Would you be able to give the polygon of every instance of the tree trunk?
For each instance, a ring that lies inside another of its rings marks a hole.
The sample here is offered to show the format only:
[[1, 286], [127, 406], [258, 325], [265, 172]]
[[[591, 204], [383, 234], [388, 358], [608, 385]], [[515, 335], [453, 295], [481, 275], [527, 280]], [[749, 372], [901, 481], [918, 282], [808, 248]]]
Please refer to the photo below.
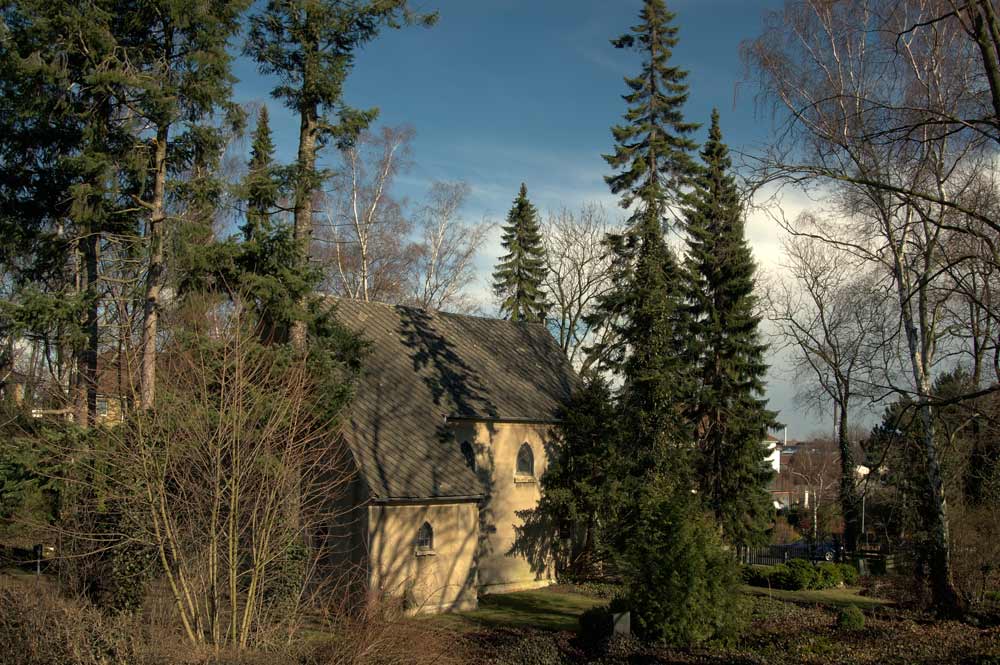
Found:
[[[312, 220], [312, 199], [316, 184], [315, 162], [316, 158], [318, 126], [318, 108], [313, 104], [300, 109], [300, 129], [297, 162], [297, 178], [295, 195], [293, 228], [294, 238], [303, 255], [302, 260], [308, 264], [310, 254], [313, 229]], [[294, 320], [291, 325], [290, 338], [293, 348], [304, 352], [306, 345], [306, 329], [305, 322], [301, 320]]]
[[154, 187], [152, 206], [149, 224], [149, 260], [146, 284], [142, 333], [142, 351], [140, 385], [140, 409], [147, 410], [153, 407], [155, 396], [156, 362], [156, 343], [161, 292], [165, 275], [163, 242], [165, 213], [165, 187], [167, 163], [167, 146], [169, 127], [165, 124], [159, 127], [155, 138]]
[[75, 406], [75, 420], [82, 427], [94, 426], [96, 415], [98, 346], [99, 342], [99, 299], [97, 293], [99, 250], [100, 234], [93, 232], [84, 234], [78, 241], [81, 264], [79, 275], [81, 283], [80, 291], [87, 298], [86, 314], [83, 324], [86, 340], [85, 346], [77, 355], [77, 368]]
[[856, 549], [859, 533], [859, 515], [857, 494], [855, 484], [855, 465], [848, 435], [848, 418], [847, 399], [840, 405], [838, 427], [838, 443], [841, 469], [839, 495], [844, 522], [844, 547], [847, 552], [852, 552]]
[[[928, 526], [931, 532], [931, 537], [929, 557], [932, 591], [935, 608], [941, 615], [954, 616], [962, 613], [963, 603], [954, 586], [950, 556], [950, 545], [949, 522], [947, 514], [947, 504], [935, 440], [935, 426], [930, 405], [925, 404], [920, 407], [921, 420], [924, 428], [923, 441], [926, 457], [929, 500], [928, 511]], [[927, 395], [921, 395], [921, 399], [927, 399]]]
[[991, 0], [978, 0], [971, 9], [972, 33], [980, 52], [991, 94], [991, 99], [995, 114], [994, 121], [996, 127], [1000, 116], [1000, 28]]

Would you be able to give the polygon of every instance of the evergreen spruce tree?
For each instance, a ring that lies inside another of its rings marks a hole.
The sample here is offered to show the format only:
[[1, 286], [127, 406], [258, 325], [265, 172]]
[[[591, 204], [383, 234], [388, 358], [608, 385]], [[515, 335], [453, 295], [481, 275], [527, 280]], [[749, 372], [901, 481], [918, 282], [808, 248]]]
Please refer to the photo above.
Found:
[[501, 314], [513, 321], [544, 321], [549, 306], [543, 286], [546, 273], [545, 252], [540, 231], [537, 211], [528, 199], [526, 185], [522, 183], [519, 192], [507, 217], [507, 223], [503, 228], [502, 244], [507, 253], [501, 257], [493, 275], [495, 293], [501, 301]]
[[603, 355], [605, 365], [620, 371], [624, 379], [621, 404], [632, 450], [625, 454], [636, 462], [635, 473], [640, 477], [666, 463], [679, 470], [685, 458], [684, 449], [672, 444], [686, 440], [679, 407], [688, 385], [680, 351], [683, 346], [682, 293], [679, 265], [664, 236], [671, 207], [678, 199], [680, 187], [689, 181], [695, 165], [689, 153], [696, 147], [688, 136], [698, 126], [683, 120], [682, 107], [687, 97], [686, 72], [669, 65], [670, 52], [677, 42], [677, 30], [662, 0], [646, 0], [640, 15], [641, 23], [611, 43], [617, 48], [633, 48], [644, 56], [639, 76], [624, 78], [627, 85], [625, 123], [612, 128], [616, 149], [604, 159], [618, 172], [605, 178], [612, 192], [621, 196], [621, 205], [634, 211], [624, 234], [611, 236], [606, 240], [612, 253], [617, 288], [600, 300], [592, 323], [612, 330], [613, 345], [593, 350]]
[[[432, 25], [437, 17], [436, 13], [421, 15], [411, 11], [406, 0], [365, 0], [346, 2], [331, 0], [269, 0], [262, 10], [250, 18], [250, 29], [244, 51], [257, 62], [260, 73], [277, 77], [280, 83], [272, 91], [273, 96], [283, 100], [290, 109], [298, 114], [300, 123], [297, 156], [293, 171], [294, 238], [301, 248], [300, 260], [307, 261], [313, 234], [313, 198], [323, 176], [316, 163], [319, 150], [331, 141], [344, 145], [351, 141], [377, 117], [377, 109], [358, 110], [343, 103], [343, 90], [346, 79], [352, 68], [357, 50], [375, 38], [383, 27], [400, 27], [404, 24]], [[295, 323], [291, 334], [294, 344], [300, 349], [304, 349], [306, 332], [305, 323]]]
[[686, 73], [668, 64], [678, 33], [662, 0], [644, 0], [640, 24], [612, 43], [619, 48], [634, 48], [645, 55], [640, 75], [627, 79], [625, 124], [612, 128], [616, 151], [604, 158], [618, 172], [606, 179], [613, 193], [622, 195], [622, 205], [635, 211], [624, 234], [607, 239], [614, 258], [617, 288], [600, 302], [597, 325], [610, 326], [617, 339], [613, 347], [602, 349], [608, 365], [621, 371], [623, 383], [619, 401], [621, 430], [617, 455], [628, 463], [621, 484], [625, 500], [615, 528], [626, 590], [639, 632], [651, 639], [690, 643], [727, 635], [736, 588], [735, 559], [722, 548], [694, 490], [692, 430], [686, 407], [693, 396], [693, 375], [686, 353], [688, 325], [683, 272], [664, 237], [672, 221], [673, 209], [682, 199], [682, 190], [696, 174], [689, 134], [698, 126], [683, 121], [682, 107], [687, 97]]
[[[569, 403], [562, 409], [547, 468], [541, 480], [542, 495], [532, 519], [525, 519], [525, 525], [537, 520], [542, 528], [532, 531], [524, 530], [524, 536], [543, 533], [550, 537], [554, 533], [559, 534], [558, 546], [568, 543], [569, 547], [556, 552], [557, 572], [586, 579], [598, 573], [598, 566], [609, 559], [608, 545], [612, 539], [609, 531], [615, 522], [622, 495], [618, 490], [621, 462], [616, 456], [614, 444], [619, 433], [614, 403], [608, 382], [597, 374], [585, 378], [584, 384], [575, 391]], [[524, 547], [521, 551], [534, 552], [536, 547]]]
[[715, 514], [728, 541], [735, 544], [759, 543], [771, 519], [770, 499], [765, 487], [771, 477], [764, 441], [769, 428], [776, 428], [775, 413], [766, 408], [763, 382], [767, 367], [763, 359], [767, 347], [760, 342], [758, 328], [760, 321], [754, 289], [755, 262], [745, 236], [739, 190], [729, 171], [731, 164], [726, 145], [722, 141], [718, 111], [713, 111], [708, 140], [700, 153], [704, 164], [687, 199], [686, 220], [688, 255], [685, 266], [688, 285], [691, 360], [697, 368], [698, 381], [697, 398], [691, 406], [698, 441], [697, 470], [702, 496]]
[[272, 228], [271, 217], [275, 212], [280, 194], [280, 184], [274, 163], [274, 147], [269, 124], [269, 114], [266, 106], [262, 106], [259, 112], [251, 144], [251, 158], [248, 165], [248, 172], [243, 184], [246, 198], [246, 218], [241, 228], [246, 242], [253, 241], [259, 234], [268, 232]]

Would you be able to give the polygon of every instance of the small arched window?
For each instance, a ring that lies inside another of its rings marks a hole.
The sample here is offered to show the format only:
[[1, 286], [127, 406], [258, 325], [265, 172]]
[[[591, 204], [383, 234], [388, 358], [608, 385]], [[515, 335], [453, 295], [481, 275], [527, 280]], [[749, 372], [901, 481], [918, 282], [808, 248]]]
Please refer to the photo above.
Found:
[[534, 458], [532, 450], [528, 443], [524, 443], [520, 448], [517, 455], [516, 466], [516, 471], [517, 475], [521, 475], [534, 476]]
[[472, 446], [468, 441], [464, 441], [461, 445], [461, 451], [465, 459], [467, 464], [471, 470], [476, 471], [476, 461], [475, 452]]
[[427, 552], [433, 550], [433, 530], [431, 526], [428, 522], [424, 522], [418, 531], [416, 542], [416, 548], [418, 552]]

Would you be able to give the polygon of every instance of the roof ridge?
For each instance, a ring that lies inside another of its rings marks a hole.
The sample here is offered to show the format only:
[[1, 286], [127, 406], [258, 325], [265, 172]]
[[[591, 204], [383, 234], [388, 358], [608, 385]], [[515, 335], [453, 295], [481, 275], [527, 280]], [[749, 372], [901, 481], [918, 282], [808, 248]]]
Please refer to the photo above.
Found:
[[333, 301], [344, 301], [364, 306], [375, 305], [386, 308], [395, 309], [399, 308], [421, 312], [434, 316], [438, 315], [447, 317], [473, 319], [505, 323], [517, 326], [541, 326], [547, 330], [547, 326], [544, 322], [534, 321], [516, 321], [485, 315], [460, 313], [429, 309], [410, 305], [396, 304], [372, 300], [368, 301], [325, 293], [324, 298]]

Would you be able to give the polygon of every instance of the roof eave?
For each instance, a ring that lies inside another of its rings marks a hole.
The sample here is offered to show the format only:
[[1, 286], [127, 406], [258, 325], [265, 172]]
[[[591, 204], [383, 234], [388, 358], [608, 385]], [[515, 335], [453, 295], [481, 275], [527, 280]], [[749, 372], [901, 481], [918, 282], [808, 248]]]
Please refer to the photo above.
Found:
[[372, 499], [371, 503], [378, 505], [415, 505], [438, 504], [464, 503], [479, 502], [486, 498], [484, 494], [478, 494], [476, 495], [438, 496], [434, 497], [377, 497]]
[[511, 423], [526, 424], [553, 425], [561, 424], [562, 420], [555, 418], [549, 418], [545, 419], [524, 417], [505, 417], [491, 416], [469, 415], [445, 415], [446, 422], [471, 422], [469, 421], [482, 422]]

